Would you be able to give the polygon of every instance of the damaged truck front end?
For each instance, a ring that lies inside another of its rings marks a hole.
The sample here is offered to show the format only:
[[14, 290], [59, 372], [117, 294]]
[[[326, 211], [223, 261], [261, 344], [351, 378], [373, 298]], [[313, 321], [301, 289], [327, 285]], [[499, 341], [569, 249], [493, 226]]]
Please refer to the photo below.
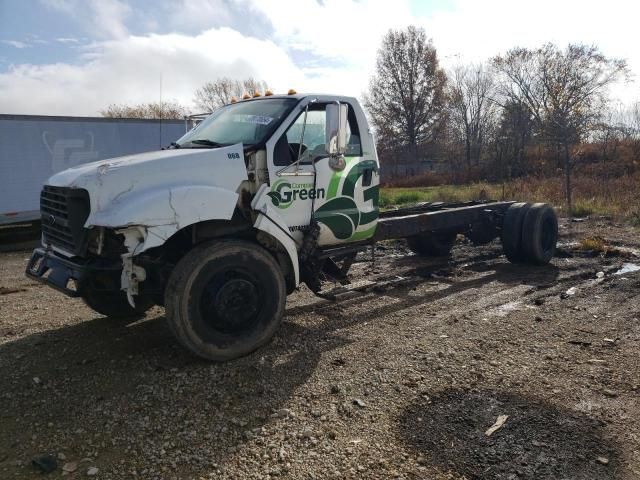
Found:
[[215, 149], [168, 150], [119, 158], [80, 166], [60, 173], [51, 178], [41, 193], [42, 248], [35, 249], [26, 269], [26, 275], [73, 297], [82, 297], [89, 306], [100, 313], [111, 316], [129, 316], [143, 312], [155, 304], [163, 304], [164, 283], [182, 243], [190, 243], [184, 235], [194, 235], [195, 229], [187, 227], [219, 221], [231, 224], [237, 209], [240, 187], [247, 179], [242, 144]]

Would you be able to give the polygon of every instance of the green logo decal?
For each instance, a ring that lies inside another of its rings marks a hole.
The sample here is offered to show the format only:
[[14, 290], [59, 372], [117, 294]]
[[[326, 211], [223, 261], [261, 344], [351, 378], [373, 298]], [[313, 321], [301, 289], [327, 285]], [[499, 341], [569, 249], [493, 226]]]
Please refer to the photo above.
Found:
[[314, 188], [313, 183], [292, 183], [284, 179], [280, 179], [272, 185], [271, 190], [267, 194], [271, 199], [274, 206], [281, 209], [285, 209], [291, 206], [294, 201], [298, 199], [302, 200], [325, 199], [325, 188]]
[[[368, 238], [375, 233], [375, 225], [360, 232], [355, 231], [360, 227], [375, 222], [378, 217], [378, 184], [363, 190], [364, 201], [372, 201], [374, 209], [369, 212], [360, 212], [354, 199], [356, 182], [368, 170], [378, 171], [376, 161], [368, 160], [352, 164], [352, 168], [336, 173], [331, 180], [329, 186], [329, 200], [315, 211], [315, 216], [318, 222], [324, 224], [333, 234], [337, 239], [354, 241]], [[340, 180], [346, 174], [339, 196], [338, 189]]]

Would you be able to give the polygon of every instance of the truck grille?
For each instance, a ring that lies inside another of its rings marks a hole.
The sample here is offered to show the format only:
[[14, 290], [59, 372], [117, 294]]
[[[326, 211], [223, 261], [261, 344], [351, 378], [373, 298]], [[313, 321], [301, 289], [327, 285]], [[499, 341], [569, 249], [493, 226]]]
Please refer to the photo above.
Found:
[[57, 187], [45, 185], [41, 193], [40, 201], [41, 219], [41, 226], [45, 245], [51, 245], [78, 256], [82, 256], [86, 253], [88, 240], [88, 230], [83, 227], [90, 212], [90, 205], [88, 192], [82, 189], [63, 187]]

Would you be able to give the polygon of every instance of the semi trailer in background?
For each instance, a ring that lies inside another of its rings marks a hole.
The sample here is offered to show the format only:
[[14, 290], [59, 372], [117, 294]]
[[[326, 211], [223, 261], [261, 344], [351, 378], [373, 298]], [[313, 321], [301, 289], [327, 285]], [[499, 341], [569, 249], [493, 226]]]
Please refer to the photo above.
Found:
[[121, 119], [117, 118], [16, 115], [0, 114], [0, 226], [40, 220], [40, 193], [44, 182], [54, 174], [80, 164], [110, 158], [160, 149], [184, 135], [191, 125], [190, 119], [180, 120]]

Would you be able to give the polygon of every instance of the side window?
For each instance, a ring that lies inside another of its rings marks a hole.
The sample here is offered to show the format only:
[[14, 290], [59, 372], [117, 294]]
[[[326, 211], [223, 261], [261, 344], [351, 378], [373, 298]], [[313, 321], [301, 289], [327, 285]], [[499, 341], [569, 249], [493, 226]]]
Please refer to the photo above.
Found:
[[348, 122], [346, 140], [347, 138], [345, 156], [361, 156], [362, 152], [360, 136], [356, 117], [353, 109], [349, 104], [348, 115]]
[[[274, 154], [274, 163], [278, 166], [286, 166], [296, 161], [301, 152], [301, 163], [308, 163], [317, 158], [326, 155], [325, 141], [326, 137], [326, 104], [313, 104], [308, 110], [305, 123], [305, 111], [301, 112], [295, 121], [277, 142]], [[349, 106], [348, 114], [346, 156], [360, 156], [362, 152], [359, 132], [354, 110]], [[304, 135], [301, 148], [300, 143], [304, 127]]]
[[294, 154], [294, 160], [297, 159], [300, 148], [301, 137], [304, 133], [302, 140], [302, 162], [309, 162], [313, 159], [326, 154], [325, 144], [326, 134], [326, 128], [325, 105], [314, 106], [307, 113], [305, 125], [305, 114], [303, 111], [286, 133], [287, 141], [292, 149]]

